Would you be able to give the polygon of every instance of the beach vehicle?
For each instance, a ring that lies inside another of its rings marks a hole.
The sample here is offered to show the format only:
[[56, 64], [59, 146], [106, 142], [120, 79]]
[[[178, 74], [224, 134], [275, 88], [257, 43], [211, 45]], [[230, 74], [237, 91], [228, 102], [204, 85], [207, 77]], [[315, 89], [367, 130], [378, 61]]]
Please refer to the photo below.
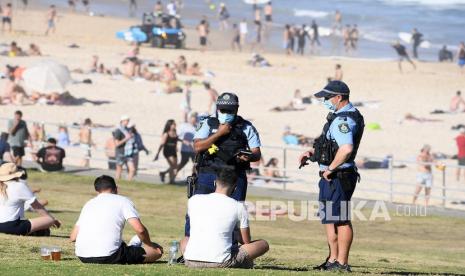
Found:
[[133, 26], [128, 29], [116, 33], [117, 38], [132, 42], [145, 43], [149, 43], [154, 47], [160, 48], [173, 47], [178, 49], [185, 48], [185, 42], [186, 36], [182, 29], [182, 25], [179, 18], [166, 14], [162, 14], [144, 13], [142, 19], [142, 24], [138, 26]]
[[179, 18], [164, 13], [158, 14], [148, 13], [144, 13], [142, 19], [142, 25], [138, 26], [142, 32], [146, 34], [147, 38], [143, 43], [150, 43], [153, 47], [164, 48], [168, 46], [179, 48], [185, 48], [185, 42], [186, 36], [182, 29], [182, 25]]

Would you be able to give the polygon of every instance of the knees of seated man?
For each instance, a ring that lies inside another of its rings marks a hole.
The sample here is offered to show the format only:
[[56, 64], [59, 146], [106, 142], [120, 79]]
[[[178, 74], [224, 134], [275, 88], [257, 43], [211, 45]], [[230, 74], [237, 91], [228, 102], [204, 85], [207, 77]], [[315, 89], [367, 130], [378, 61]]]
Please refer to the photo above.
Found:
[[151, 246], [147, 245], [144, 244], [143, 247], [146, 253], [145, 256], [144, 263], [152, 263], [156, 261], [161, 258], [163, 254], [163, 250], [158, 244], [154, 243], [153, 242]]
[[269, 245], [267, 241], [263, 240], [258, 240], [251, 242], [252, 243], [242, 245], [241, 248], [245, 250], [247, 253], [249, 258], [253, 260], [254, 259], [259, 257], [265, 254], [265, 253], [269, 251]]

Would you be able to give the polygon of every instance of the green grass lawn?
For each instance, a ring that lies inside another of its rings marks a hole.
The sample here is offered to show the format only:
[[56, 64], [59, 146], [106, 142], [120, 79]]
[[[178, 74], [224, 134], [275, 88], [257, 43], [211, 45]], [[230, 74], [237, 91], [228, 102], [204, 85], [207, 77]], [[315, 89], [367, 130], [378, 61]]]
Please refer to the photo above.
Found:
[[[159, 263], [148, 265], [122, 266], [118, 265], [84, 265], [74, 255], [74, 247], [67, 238], [75, 222], [84, 203], [95, 195], [93, 188], [93, 178], [59, 174], [48, 174], [30, 173], [29, 186], [34, 187], [41, 187], [42, 191], [39, 197], [50, 200], [48, 208], [63, 224], [62, 228], [53, 230], [52, 237], [43, 238], [33, 237], [19, 237], [0, 234], [0, 275], [61, 275], [65, 274], [100, 275], [185, 274], [189, 273], [200, 274], [268, 274], [313, 273], [310, 268], [324, 259], [328, 252], [322, 225], [317, 221], [294, 222], [285, 217], [278, 218], [275, 222], [263, 221], [251, 221], [251, 229], [253, 238], [263, 238], [269, 242], [271, 249], [267, 254], [256, 261], [256, 267], [253, 271], [241, 270], [190, 270], [180, 265], [170, 266], [166, 264], [166, 254]], [[350, 262], [355, 273], [366, 274], [411, 274], [420, 273], [445, 274], [458, 274], [465, 273], [465, 219], [428, 216], [424, 217], [397, 217], [392, 214], [391, 221], [354, 222], [355, 238], [351, 252]], [[183, 235], [186, 200], [184, 187], [121, 182], [119, 186], [119, 193], [130, 198], [134, 201], [144, 223], [149, 230], [153, 240], [161, 244], [167, 250], [170, 241], [180, 239]], [[61, 246], [63, 251], [61, 262], [41, 261], [39, 253], [40, 245]], [[126, 242], [134, 234], [127, 226], [124, 235]], [[249, 201], [262, 200], [265, 198], [249, 197]]]

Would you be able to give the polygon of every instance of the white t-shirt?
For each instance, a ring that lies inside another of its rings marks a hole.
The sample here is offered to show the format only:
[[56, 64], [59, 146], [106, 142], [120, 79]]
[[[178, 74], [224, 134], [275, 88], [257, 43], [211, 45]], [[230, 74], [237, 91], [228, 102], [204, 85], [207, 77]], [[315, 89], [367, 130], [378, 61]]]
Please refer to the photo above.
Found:
[[239, 26], [240, 34], [243, 34], [244, 35], [248, 33], [248, 29], [247, 24], [246, 22], [240, 22]]
[[168, 3], [166, 6], [167, 11], [169, 15], [174, 16], [177, 14], [176, 7], [174, 3]]
[[31, 204], [36, 198], [26, 183], [21, 181], [7, 181], [6, 183], [7, 187], [6, 192], [8, 198], [0, 197], [0, 223], [14, 221], [19, 219], [24, 218], [24, 207], [25, 203]]
[[[185, 140], [191, 142], [193, 141], [194, 135], [196, 131], [196, 129], [192, 124], [188, 123], [182, 123], [178, 128], [178, 132], [180, 139]], [[183, 141], [181, 144], [181, 152], [194, 152], [194, 148], [190, 145], [186, 145]]]
[[122, 244], [122, 233], [126, 221], [131, 218], [138, 218], [139, 216], [132, 201], [123, 196], [107, 193], [101, 193], [96, 197], [87, 202], [84, 206], [82, 210], [76, 225], [79, 226], [79, 231], [76, 239], [75, 250], [76, 255], [80, 257], [104, 257], [112, 255]]
[[195, 195], [188, 200], [188, 212], [190, 219], [190, 237], [184, 255], [185, 259], [193, 261], [197, 261], [221, 263], [229, 259], [231, 255], [232, 238], [234, 230], [237, 224], [241, 228], [248, 228], [248, 214], [246, 208], [242, 202], [239, 202], [223, 194], [215, 193], [206, 195]]

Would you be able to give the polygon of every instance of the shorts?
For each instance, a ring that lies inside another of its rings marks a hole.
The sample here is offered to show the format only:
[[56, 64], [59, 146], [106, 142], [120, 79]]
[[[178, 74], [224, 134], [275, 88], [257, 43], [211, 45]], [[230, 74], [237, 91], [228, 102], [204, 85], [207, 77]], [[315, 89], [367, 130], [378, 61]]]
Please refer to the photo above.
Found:
[[53, 20], [48, 20], [48, 28], [54, 28], [55, 26], [55, 21]]
[[3, 17], [2, 19], [2, 23], [7, 23], [11, 24], [12, 20], [11, 21], [11, 17]]
[[[320, 203], [319, 214], [322, 224], [344, 224], [350, 222], [351, 216], [350, 201], [356, 186], [358, 174], [354, 172], [350, 173], [345, 173], [343, 178], [335, 178], [329, 181], [323, 178], [320, 179], [319, 184], [319, 201]], [[342, 183], [343, 180], [345, 184]]]
[[207, 262], [199, 261], [195, 261], [185, 260], [185, 265], [190, 268], [238, 268], [249, 269], [253, 268], [253, 260], [249, 256], [247, 252], [243, 249], [239, 248], [238, 251], [231, 252], [231, 257], [227, 260], [222, 263]]
[[461, 58], [459, 60], [458, 58], [458, 63], [459, 67], [464, 67], [465, 65], [465, 59]]
[[207, 37], [201, 36], [200, 39], [200, 45], [202, 46], [206, 46], [207, 44]]
[[270, 15], [265, 15], [265, 21], [267, 22], [271, 22], [272, 20], [272, 16]]
[[133, 162], [133, 158], [128, 156], [126, 156], [123, 154], [116, 154], [116, 164], [121, 166], [127, 164], [129, 162]]
[[418, 173], [417, 176], [417, 182], [422, 185], [423, 185], [427, 188], [430, 188], [432, 185], [433, 181], [433, 177], [432, 173]]
[[14, 158], [15, 157], [23, 157], [25, 154], [25, 149], [26, 148], [22, 147], [13, 146], [12, 149]]
[[0, 223], [0, 233], [10, 234], [15, 235], [28, 235], [31, 230], [31, 222], [28, 220], [22, 220], [18, 219], [18, 220], [8, 222]]
[[90, 145], [81, 143], [80, 146], [80, 147], [83, 151], [83, 157], [86, 158], [90, 158], [91, 156], [91, 147]]
[[173, 157], [177, 158], [177, 155], [176, 148], [168, 147], [165, 146], [163, 150], [163, 156], [167, 159], [171, 157]]
[[465, 157], [461, 158], [458, 158], [458, 165], [461, 166], [465, 166]]
[[77, 257], [84, 263], [108, 264], [143, 264], [145, 259], [146, 252], [143, 247], [133, 246], [128, 246], [123, 242], [117, 251], [112, 254], [113, 255], [102, 257]]

